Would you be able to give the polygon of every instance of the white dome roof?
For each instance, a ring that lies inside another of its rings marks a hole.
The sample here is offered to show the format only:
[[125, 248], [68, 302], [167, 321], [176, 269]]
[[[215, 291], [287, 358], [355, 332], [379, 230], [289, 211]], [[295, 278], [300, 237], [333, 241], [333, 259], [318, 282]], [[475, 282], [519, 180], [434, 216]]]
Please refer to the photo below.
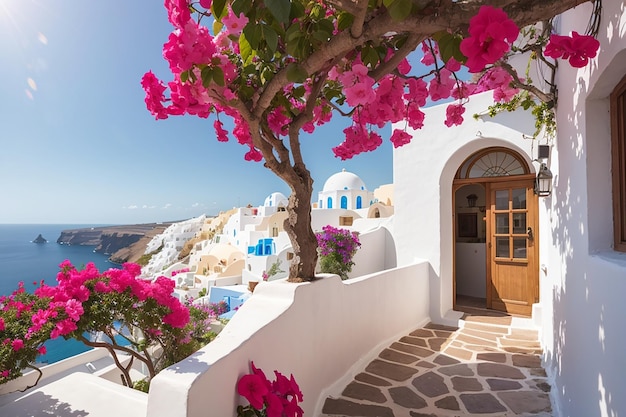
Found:
[[288, 199], [282, 193], [278, 192], [275, 192], [271, 194], [265, 199], [264, 206], [266, 207], [273, 206], [277, 206], [281, 205], [286, 206], [288, 205]]
[[342, 170], [344, 171], [335, 174], [328, 178], [323, 187], [323, 192], [329, 192], [343, 190], [348, 190], [352, 189], [357, 190], [366, 190], [364, 182], [356, 174]]

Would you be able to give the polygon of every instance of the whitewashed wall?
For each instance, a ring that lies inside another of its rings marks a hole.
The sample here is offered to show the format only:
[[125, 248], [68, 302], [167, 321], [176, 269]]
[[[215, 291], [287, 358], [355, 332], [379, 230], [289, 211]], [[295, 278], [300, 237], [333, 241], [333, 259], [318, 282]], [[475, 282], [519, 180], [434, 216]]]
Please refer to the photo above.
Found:
[[517, 151], [533, 170], [537, 167], [531, 163], [534, 141], [524, 138], [524, 134], [529, 135], [534, 132], [534, 121], [529, 113], [521, 111], [500, 114], [492, 118], [485, 116], [474, 121], [472, 114], [484, 112], [492, 102], [492, 92], [487, 92], [472, 97], [465, 113], [463, 125], [449, 128], [444, 125], [446, 104], [425, 109], [426, 116], [424, 128], [411, 132], [414, 136], [411, 143], [394, 150], [395, 212], [395, 224], [399, 225], [394, 231], [398, 253], [398, 265], [410, 264], [417, 258], [426, 258], [430, 263], [431, 315], [433, 319], [454, 324], [458, 315], [452, 314], [453, 286], [453, 218], [452, 185], [456, 171], [468, 156], [479, 150], [494, 146], [503, 146]]
[[260, 283], [253, 294], [214, 341], [189, 358], [163, 371], [152, 381], [148, 402], [148, 416], [153, 417], [188, 416], [232, 416], [240, 399], [235, 391], [238, 378], [249, 372], [249, 361], [252, 360], [270, 376], [277, 370], [287, 375], [293, 373], [304, 394], [303, 408], [307, 416], [319, 415], [325, 391], [343, 377], [351, 378], [364, 363], [391, 341], [405, 332], [419, 327], [428, 321], [428, 263], [420, 262], [405, 267], [342, 282], [337, 276], [329, 276], [312, 283], [295, 284], [279, 281]]
[[[623, 1], [604, 1], [600, 32], [601, 52], [587, 68], [577, 70], [564, 63], [560, 63], [557, 80], [559, 88], [557, 145], [552, 155], [550, 168], [555, 175], [553, 197], [545, 201], [551, 213], [542, 219], [542, 232], [550, 238], [550, 244], [542, 246], [546, 261], [541, 283], [543, 345], [549, 374], [557, 384], [552, 393], [560, 416], [620, 416], [626, 413], [626, 358], [624, 351], [626, 344], [624, 296], [626, 292], [626, 254], [612, 251], [613, 226], [611, 184], [609, 94], [626, 73], [626, 17]], [[573, 30], [584, 32], [591, 12], [591, 4], [584, 4], [563, 15], [560, 21], [560, 32], [566, 34]]]

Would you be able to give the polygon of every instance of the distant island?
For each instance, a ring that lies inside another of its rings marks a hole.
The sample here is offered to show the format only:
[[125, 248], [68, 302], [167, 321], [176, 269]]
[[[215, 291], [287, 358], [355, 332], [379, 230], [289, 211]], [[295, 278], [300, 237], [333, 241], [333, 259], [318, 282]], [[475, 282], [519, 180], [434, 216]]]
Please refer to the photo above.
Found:
[[41, 244], [49, 242], [44, 238], [43, 238], [42, 234], [39, 234], [32, 242], [37, 244]]

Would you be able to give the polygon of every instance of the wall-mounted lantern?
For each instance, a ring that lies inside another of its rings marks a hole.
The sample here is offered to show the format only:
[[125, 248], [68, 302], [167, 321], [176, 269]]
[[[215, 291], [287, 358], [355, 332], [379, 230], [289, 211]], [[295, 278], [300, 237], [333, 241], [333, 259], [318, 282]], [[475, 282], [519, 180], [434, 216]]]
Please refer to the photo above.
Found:
[[476, 194], [471, 194], [467, 196], [468, 207], [475, 207], [478, 197]]
[[536, 195], [545, 197], [550, 196], [552, 191], [552, 183], [553, 175], [547, 166], [546, 163], [542, 162], [539, 171], [535, 180], [535, 186], [534, 190]]

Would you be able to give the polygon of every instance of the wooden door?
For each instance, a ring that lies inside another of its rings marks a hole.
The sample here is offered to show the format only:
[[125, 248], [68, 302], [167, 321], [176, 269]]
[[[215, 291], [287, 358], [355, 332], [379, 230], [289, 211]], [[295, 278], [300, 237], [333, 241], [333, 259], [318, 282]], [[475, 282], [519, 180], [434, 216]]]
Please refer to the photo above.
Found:
[[530, 180], [511, 181], [490, 183], [488, 193], [489, 197], [487, 217], [487, 251], [488, 255], [487, 268], [487, 307], [515, 314], [532, 315], [532, 304], [538, 301], [538, 273], [537, 260], [538, 256], [537, 245], [538, 240], [537, 205], [537, 198], [533, 191], [534, 181]]

